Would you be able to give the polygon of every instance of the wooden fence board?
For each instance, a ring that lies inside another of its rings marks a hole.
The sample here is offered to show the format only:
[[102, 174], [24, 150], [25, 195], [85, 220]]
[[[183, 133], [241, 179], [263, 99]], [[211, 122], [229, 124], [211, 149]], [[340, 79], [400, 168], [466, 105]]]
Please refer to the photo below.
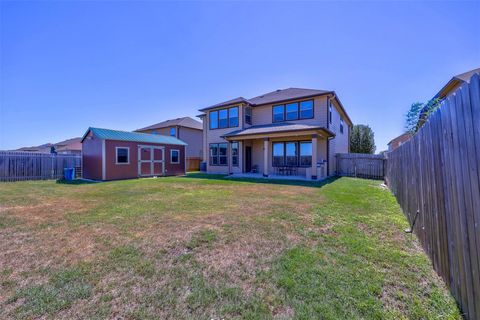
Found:
[[349, 154], [336, 154], [337, 162], [337, 175], [363, 178], [372, 179], [384, 179], [384, 163], [385, 157], [382, 155], [360, 154], [351, 153]]
[[424, 125], [414, 137], [387, 155], [385, 174], [385, 180], [411, 223], [418, 209], [419, 213], [414, 229], [424, 249], [429, 256], [435, 269], [448, 285], [467, 319], [480, 319], [480, 79], [478, 74], [472, 77], [469, 84], [464, 84], [445, 100], [441, 104], [440, 108], [433, 113]]

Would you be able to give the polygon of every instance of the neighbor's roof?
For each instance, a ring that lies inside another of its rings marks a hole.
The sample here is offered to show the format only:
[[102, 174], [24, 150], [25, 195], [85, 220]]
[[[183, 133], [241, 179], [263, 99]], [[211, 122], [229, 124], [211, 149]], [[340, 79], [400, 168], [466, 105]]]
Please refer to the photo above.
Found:
[[86, 132], [82, 138], [82, 143], [90, 131], [97, 137], [100, 139], [110, 140], [127, 141], [137, 142], [154, 143], [164, 144], [181, 145], [188, 145], [184, 142], [174, 137], [169, 136], [152, 134], [114, 130], [90, 127]]
[[283, 132], [301, 131], [312, 130], [319, 130], [324, 132], [328, 136], [336, 136], [333, 132], [326, 128], [319, 126], [315, 126], [306, 124], [290, 123], [292, 124], [282, 123], [280, 124], [273, 124], [252, 126], [243, 130], [237, 130], [224, 135], [224, 137], [234, 137], [250, 135], [263, 134]]
[[412, 136], [412, 134], [408, 133], [404, 133], [394, 138], [389, 142], [386, 144], [388, 145], [392, 144], [393, 142], [397, 142], [396, 141], [405, 139], [406, 140], [410, 139]]
[[189, 117], [184, 117], [180, 118], [168, 120], [136, 130], [134, 131], [141, 131], [157, 129], [174, 126], [181, 126], [190, 128], [194, 129], [203, 130], [203, 124], [200, 122], [193, 119]]
[[439, 98], [442, 99], [444, 98], [461, 84], [465, 82], [469, 83], [470, 80], [472, 76], [476, 73], [480, 74], [480, 68], [477, 68], [455, 76], [450, 79], [448, 83], [435, 95], [433, 99]]

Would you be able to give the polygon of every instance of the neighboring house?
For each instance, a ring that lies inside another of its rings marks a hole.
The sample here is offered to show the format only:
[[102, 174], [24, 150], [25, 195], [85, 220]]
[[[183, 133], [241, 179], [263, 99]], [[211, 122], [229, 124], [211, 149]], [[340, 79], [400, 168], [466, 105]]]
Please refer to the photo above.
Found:
[[76, 138], [68, 139], [57, 143], [51, 144], [53, 143], [47, 143], [39, 146], [29, 147], [25, 147], [17, 149], [16, 151], [32, 152], [39, 153], [51, 153], [53, 148], [57, 154], [76, 154], [80, 155], [82, 150], [81, 140], [80, 136]]
[[413, 136], [409, 133], [405, 133], [391, 140], [388, 144], [388, 152], [390, 152], [394, 150], [410, 139]]
[[[457, 90], [461, 85], [470, 81], [470, 79], [475, 73], [480, 74], [480, 68], [477, 68], [455, 76], [449, 80], [445, 86], [432, 98], [432, 101], [436, 99], [440, 101], [444, 100], [446, 98], [451, 94]], [[420, 112], [418, 124], [419, 128], [424, 124], [428, 116], [428, 108], [432, 108], [430, 105], [426, 105]]]
[[349, 152], [349, 136], [352, 122], [334, 91], [293, 88], [278, 90], [250, 99], [241, 97], [220, 103], [201, 109], [204, 128], [204, 158], [207, 164], [207, 173], [260, 173], [266, 176], [280, 174], [290, 174], [314, 179], [321, 178], [323, 169], [323, 176], [335, 174], [335, 154]]
[[134, 131], [139, 132], [172, 136], [177, 138], [187, 143], [188, 144], [187, 153], [187, 167], [191, 170], [199, 170], [199, 165], [203, 158], [203, 124], [200, 122], [189, 117], [179, 118], [165, 121], [143, 128]]
[[124, 179], [153, 176], [182, 175], [186, 173], [185, 159], [186, 143], [174, 137], [159, 135], [94, 128], [89, 128], [81, 139], [82, 145], [82, 167], [83, 177], [87, 179], [98, 180], [111, 180]]
[[57, 154], [76, 154], [80, 155], [82, 151], [82, 148], [81, 137], [76, 137], [78, 138], [74, 138], [59, 142], [55, 144], [54, 143], [55, 150]]

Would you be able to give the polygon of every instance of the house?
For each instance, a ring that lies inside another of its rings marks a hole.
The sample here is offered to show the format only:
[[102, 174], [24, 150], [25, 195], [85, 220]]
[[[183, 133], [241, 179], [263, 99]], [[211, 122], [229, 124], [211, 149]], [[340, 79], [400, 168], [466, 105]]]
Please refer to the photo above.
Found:
[[388, 144], [388, 152], [390, 152], [394, 150], [410, 139], [413, 136], [409, 133], [405, 133], [391, 140]]
[[335, 153], [345, 153], [349, 151], [349, 138], [352, 122], [334, 91], [294, 88], [272, 91], [250, 99], [240, 97], [201, 109], [204, 129], [204, 159], [206, 159], [207, 172], [228, 174], [243, 173], [257, 173], [267, 177], [273, 175], [291, 175], [304, 178], [316, 179], [335, 174], [336, 169], [335, 160]]
[[[431, 101], [435, 101], [436, 100], [441, 101], [448, 97], [451, 94], [457, 90], [461, 85], [465, 83], [469, 83], [471, 77], [475, 74], [480, 74], [480, 68], [477, 68], [455, 76], [450, 79], [444, 87], [438, 92], [434, 96]], [[431, 103], [428, 103], [420, 112], [418, 123], [418, 128], [420, 128], [426, 121], [428, 117], [429, 112], [433, 106]]]
[[84, 178], [95, 180], [112, 180], [154, 176], [181, 175], [186, 174], [186, 143], [174, 137], [169, 136], [95, 128], [90, 127], [81, 139], [82, 145], [82, 170]]
[[54, 143], [55, 152], [58, 154], [76, 154], [80, 155], [82, 150], [81, 137], [76, 137], [78, 138], [73, 138], [62, 141], [55, 144]]
[[200, 122], [189, 117], [180, 118], [168, 120], [143, 128], [134, 131], [139, 132], [154, 134], [166, 135], [175, 137], [187, 143], [188, 144], [187, 155], [187, 167], [189, 170], [199, 170], [199, 166], [203, 156], [203, 124]]
[[17, 151], [31, 152], [40, 153], [52, 153], [53, 150], [58, 154], [76, 154], [80, 155], [82, 149], [81, 140], [80, 136], [76, 138], [72, 138], [54, 144], [50, 143], [43, 144], [39, 146], [27, 147], [23, 147], [16, 150]]

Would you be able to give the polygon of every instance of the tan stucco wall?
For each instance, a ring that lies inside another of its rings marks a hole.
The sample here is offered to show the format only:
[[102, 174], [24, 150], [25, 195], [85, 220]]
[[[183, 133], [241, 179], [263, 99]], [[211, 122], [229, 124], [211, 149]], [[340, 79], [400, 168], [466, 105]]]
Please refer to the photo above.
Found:
[[336, 159], [335, 155], [338, 153], [349, 153], [349, 131], [350, 129], [344, 117], [344, 128], [343, 135], [340, 131], [340, 114], [339, 112], [340, 108], [335, 101], [332, 101], [333, 105], [332, 112], [332, 123], [329, 123], [329, 129], [336, 134], [335, 138], [330, 140], [329, 151], [329, 174], [333, 176], [336, 172]]
[[187, 143], [187, 157], [193, 157], [197, 158], [199, 157], [203, 158], [203, 134], [202, 130], [198, 130], [186, 127], [180, 126], [172, 126], [168, 127], [142, 131], [141, 132], [147, 133], [151, 133], [155, 132], [156, 134], [170, 136], [170, 128], [175, 127], [176, 129], [176, 138], [177, 138]]

